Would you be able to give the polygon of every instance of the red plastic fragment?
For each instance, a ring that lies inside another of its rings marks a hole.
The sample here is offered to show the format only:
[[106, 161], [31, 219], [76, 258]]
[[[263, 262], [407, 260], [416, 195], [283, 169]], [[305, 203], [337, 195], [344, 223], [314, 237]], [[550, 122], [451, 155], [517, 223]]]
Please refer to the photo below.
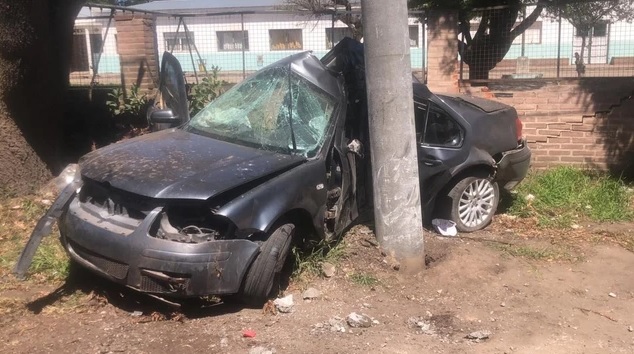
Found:
[[243, 337], [250, 338], [254, 338], [256, 336], [256, 332], [252, 330], [243, 330], [242, 335], [243, 333]]

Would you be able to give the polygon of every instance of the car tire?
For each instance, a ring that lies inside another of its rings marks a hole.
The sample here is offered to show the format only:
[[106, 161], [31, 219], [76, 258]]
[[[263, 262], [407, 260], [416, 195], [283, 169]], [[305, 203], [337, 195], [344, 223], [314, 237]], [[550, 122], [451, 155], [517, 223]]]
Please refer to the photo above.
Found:
[[273, 293], [274, 286], [289, 253], [295, 229], [295, 225], [291, 223], [285, 223], [275, 229], [266, 240], [262, 244], [260, 248], [260, 252], [250, 267], [245, 277], [241, 293], [241, 297], [244, 303], [254, 306], [258, 306], [266, 302]]
[[456, 223], [457, 230], [463, 232], [472, 232], [482, 229], [490, 223], [497, 209], [500, 195], [498, 184], [487, 175], [483, 174], [479, 175], [466, 177], [460, 180], [452, 186], [448, 193], [446, 206], [449, 210], [449, 218]]

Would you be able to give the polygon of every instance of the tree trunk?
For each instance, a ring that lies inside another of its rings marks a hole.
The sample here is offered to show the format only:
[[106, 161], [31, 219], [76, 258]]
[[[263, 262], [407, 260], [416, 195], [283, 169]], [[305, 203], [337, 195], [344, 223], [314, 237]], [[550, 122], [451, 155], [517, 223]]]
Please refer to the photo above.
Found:
[[493, 69], [494, 66], [492, 67], [485, 62], [481, 60], [479, 61], [477, 60], [469, 65], [469, 80], [489, 80], [489, 71]]
[[60, 169], [58, 155], [62, 134], [61, 123], [65, 95], [68, 83], [70, 49], [74, 20], [84, 0], [51, 0], [47, 1], [27, 0], [0, 0], [0, 194], [22, 194], [30, 192], [49, 178]]
[[490, 34], [480, 34], [473, 38], [472, 42], [463, 47], [462, 53], [463, 59], [465, 64], [469, 65], [469, 80], [485, 80], [489, 79], [489, 71], [493, 69], [504, 57], [508, 51], [514, 39], [508, 31], [504, 30], [499, 30]]
[[508, 39], [498, 39], [486, 38], [466, 50], [463, 56], [463, 60], [469, 67], [469, 80], [489, 80], [489, 73], [504, 57], [508, 51], [512, 40]]

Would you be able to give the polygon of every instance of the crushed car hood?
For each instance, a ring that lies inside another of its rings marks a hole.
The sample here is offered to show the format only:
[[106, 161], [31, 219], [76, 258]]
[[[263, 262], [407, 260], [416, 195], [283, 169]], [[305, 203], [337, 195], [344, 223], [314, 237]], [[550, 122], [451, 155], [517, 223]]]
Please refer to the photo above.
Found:
[[177, 129], [172, 129], [143, 136], [108, 146], [86, 155], [79, 163], [84, 177], [130, 192], [153, 198], [168, 199], [186, 199], [205, 200], [246, 183], [271, 176], [301, 164], [305, 159], [300, 156], [294, 156], [242, 146], [218, 140]]

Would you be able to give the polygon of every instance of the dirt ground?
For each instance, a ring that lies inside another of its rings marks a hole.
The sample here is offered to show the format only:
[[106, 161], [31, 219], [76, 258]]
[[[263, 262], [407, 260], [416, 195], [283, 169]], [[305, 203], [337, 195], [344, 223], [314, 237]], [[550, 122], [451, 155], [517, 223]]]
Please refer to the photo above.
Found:
[[[457, 238], [442, 238], [431, 232], [426, 233], [427, 270], [416, 276], [405, 276], [390, 266], [372, 241], [373, 235], [365, 225], [355, 226], [346, 237], [343, 247], [345, 257], [336, 264], [336, 273], [332, 278], [318, 277], [294, 281], [285, 289], [285, 295], [292, 294], [294, 301], [293, 313], [274, 313], [233, 304], [215, 304], [211, 301], [188, 301], [178, 310], [124, 288], [110, 286], [106, 281], [83, 272], [73, 273], [59, 286], [21, 282], [6, 276], [0, 283], [0, 351], [15, 353], [73, 352], [90, 353], [134, 352], [139, 353], [203, 352], [208, 353], [365, 353], [634, 353], [634, 254], [611, 241], [617, 235], [632, 237], [632, 225], [596, 225], [566, 232], [535, 229], [525, 222], [499, 217], [487, 230]], [[351, 312], [368, 315], [374, 321], [369, 328], [352, 328], [344, 321]], [[302, 293], [308, 286], [318, 289], [322, 296], [312, 300], [302, 300]], [[465, 338], [474, 331], [490, 331], [489, 338], [478, 340]], [[255, 338], [244, 337], [244, 330], [253, 330]], [[552, 242], [564, 238], [566, 242]]]

